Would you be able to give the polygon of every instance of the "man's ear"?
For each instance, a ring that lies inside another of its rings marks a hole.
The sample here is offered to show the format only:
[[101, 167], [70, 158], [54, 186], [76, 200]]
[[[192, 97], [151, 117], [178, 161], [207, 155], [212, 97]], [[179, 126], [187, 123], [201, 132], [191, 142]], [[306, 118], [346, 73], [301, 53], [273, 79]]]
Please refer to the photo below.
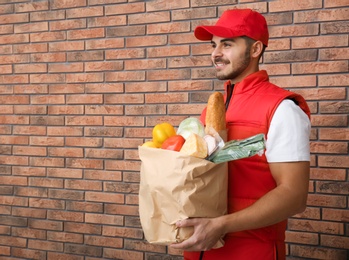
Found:
[[260, 41], [255, 41], [257, 42], [253, 43], [251, 50], [251, 57], [255, 58], [259, 58], [261, 55], [263, 51], [263, 43]]

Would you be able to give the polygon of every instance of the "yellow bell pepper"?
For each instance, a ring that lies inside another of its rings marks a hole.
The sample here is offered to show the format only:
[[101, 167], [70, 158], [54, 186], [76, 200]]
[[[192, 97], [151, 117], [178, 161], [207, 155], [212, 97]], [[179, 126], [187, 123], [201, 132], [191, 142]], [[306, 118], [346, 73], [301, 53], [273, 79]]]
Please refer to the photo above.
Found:
[[153, 141], [148, 141], [144, 143], [143, 144], [142, 146], [144, 147], [157, 148]]
[[164, 122], [166, 123], [161, 123], [154, 126], [152, 133], [153, 139], [153, 143], [154, 143], [156, 147], [160, 148], [163, 142], [168, 138], [177, 134], [174, 128], [171, 124]]

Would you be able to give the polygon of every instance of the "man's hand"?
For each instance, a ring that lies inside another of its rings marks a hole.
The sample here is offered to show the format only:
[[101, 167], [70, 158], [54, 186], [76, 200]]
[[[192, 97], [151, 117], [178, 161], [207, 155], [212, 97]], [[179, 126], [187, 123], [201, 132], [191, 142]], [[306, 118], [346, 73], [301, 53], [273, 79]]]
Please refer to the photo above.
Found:
[[176, 224], [178, 228], [191, 226], [194, 228], [194, 232], [192, 236], [186, 240], [180, 243], [172, 244], [171, 247], [175, 249], [179, 249], [187, 251], [206, 251], [212, 249], [216, 244], [224, 235], [223, 227], [220, 222], [219, 218], [192, 218], [194, 219], [189, 219], [178, 221]]

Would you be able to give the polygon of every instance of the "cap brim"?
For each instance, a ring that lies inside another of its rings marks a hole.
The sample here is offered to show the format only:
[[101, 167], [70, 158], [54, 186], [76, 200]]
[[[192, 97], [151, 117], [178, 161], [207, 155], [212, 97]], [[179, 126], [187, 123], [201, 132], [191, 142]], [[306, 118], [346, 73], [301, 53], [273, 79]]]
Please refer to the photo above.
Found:
[[211, 40], [213, 36], [214, 35], [219, 37], [230, 38], [236, 37], [242, 35], [238, 35], [237, 32], [235, 32], [225, 27], [217, 26], [198, 26], [194, 31], [194, 36], [198, 39], [204, 41]]

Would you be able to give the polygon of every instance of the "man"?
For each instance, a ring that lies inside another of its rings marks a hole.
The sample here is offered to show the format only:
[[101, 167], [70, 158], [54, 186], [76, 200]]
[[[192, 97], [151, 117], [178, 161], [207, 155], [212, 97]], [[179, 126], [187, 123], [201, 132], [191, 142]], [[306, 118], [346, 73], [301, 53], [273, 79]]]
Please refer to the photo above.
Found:
[[[200, 40], [210, 40], [213, 48], [212, 59], [218, 79], [226, 80], [225, 87], [226, 115], [228, 135], [228, 140], [245, 138], [263, 132], [266, 137], [266, 150], [264, 155], [229, 162], [228, 214], [217, 218], [196, 218], [179, 221], [177, 227], [194, 226], [194, 234], [184, 242], [170, 245], [174, 248], [184, 250], [184, 259], [239, 260], [264, 260], [285, 259], [285, 234], [287, 218], [305, 210], [309, 183], [310, 154], [309, 150], [310, 112], [305, 100], [299, 95], [270, 84], [267, 72], [259, 69], [259, 61], [268, 43], [269, 35], [265, 18], [257, 12], [247, 9], [226, 10], [214, 26], [200, 26], [195, 29], [195, 36]], [[213, 248], [217, 241], [224, 236], [225, 245], [217, 249]], [[205, 110], [200, 118], [205, 119]]]

